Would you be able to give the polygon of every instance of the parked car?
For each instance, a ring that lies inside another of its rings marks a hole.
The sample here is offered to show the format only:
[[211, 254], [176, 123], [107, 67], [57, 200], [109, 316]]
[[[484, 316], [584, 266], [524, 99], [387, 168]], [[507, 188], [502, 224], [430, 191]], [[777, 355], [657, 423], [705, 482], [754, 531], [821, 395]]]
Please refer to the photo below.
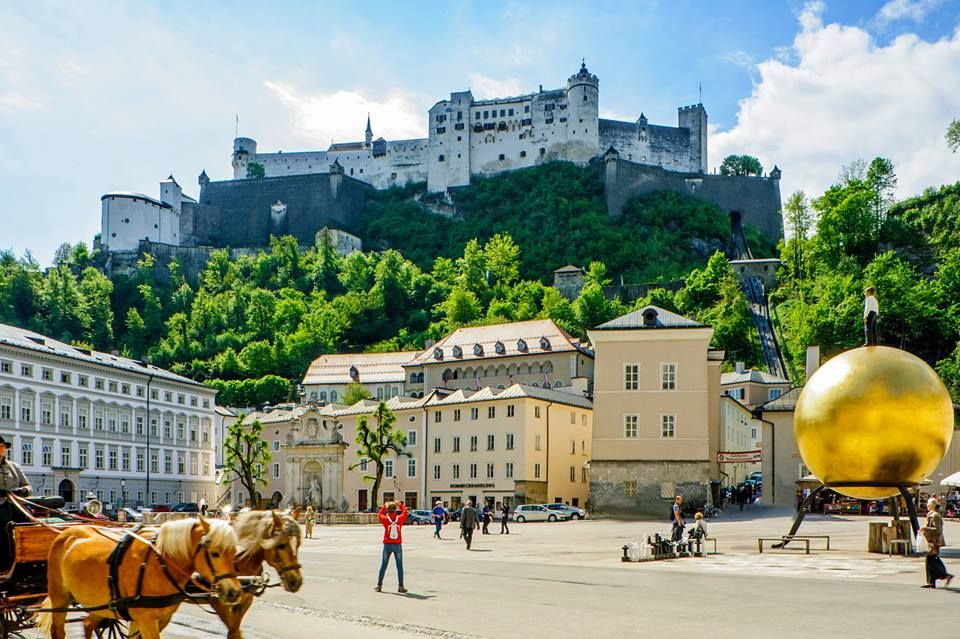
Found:
[[171, 512], [198, 513], [200, 509], [197, 503], [180, 502], [171, 509]]
[[150, 512], [170, 512], [171, 510], [170, 506], [163, 504], [155, 504], [149, 507]]
[[542, 505], [520, 505], [515, 508], [513, 513], [514, 519], [517, 523], [522, 523], [526, 521], [548, 521], [552, 522], [557, 521], [561, 518], [559, 514], [548, 509]]
[[411, 510], [408, 515], [407, 524], [414, 524], [418, 525], [433, 524], [433, 516], [431, 511], [427, 510]]
[[121, 509], [125, 514], [127, 522], [142, 522], [144, 517], [143, 518], [143, 513], [133, 508], [125, 507]]
[[561, 519], [573, 519], [577, 520], [585, 518], [586, 514], [586, 511], [580, 508], [560, 503], [543, 504], [548, 509], [562, 515]]

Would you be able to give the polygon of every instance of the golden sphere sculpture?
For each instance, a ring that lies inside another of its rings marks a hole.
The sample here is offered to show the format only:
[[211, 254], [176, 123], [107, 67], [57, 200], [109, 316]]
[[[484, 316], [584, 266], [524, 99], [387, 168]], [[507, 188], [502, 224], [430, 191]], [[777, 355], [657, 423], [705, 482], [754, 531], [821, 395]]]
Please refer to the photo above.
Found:
[[[951, 442], [954, 424], [953, 405], [947, 389], [934, 370], [921, 359], [903, 350], [880, 346], [870, 346], [850, 350], [828, 361], [809, 378], [797, 402], [794, 421], [795, 438], [804, 463], [818, 479], [844, 495], [859, 499], [878, 499], [899, 494], [898, 487], [921, 483], [939, 464]], [[871, 486], [845, 484], [877, 484]]]

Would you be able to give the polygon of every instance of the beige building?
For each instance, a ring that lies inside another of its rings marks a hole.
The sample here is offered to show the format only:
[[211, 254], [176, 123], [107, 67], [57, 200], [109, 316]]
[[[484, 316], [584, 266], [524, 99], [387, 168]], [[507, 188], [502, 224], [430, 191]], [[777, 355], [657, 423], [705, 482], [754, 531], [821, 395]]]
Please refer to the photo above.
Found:
[[790, 381], [767, 372], [744, 368], [743, 362], [737, 362], [735, 371], [721, 374], [721, 391], [745, 405], [751, 408], [775, 399], [790, 390], [792, 386]]
[[382, 400], [409, 394], [405, 380], [405, 373], [403, 365], [415, 358], [420, 353], [417, 351], [402, 352], [326, 354], [320, 356], [312, 362], [302, 382], [306, 402], [335, 403], [342, 400], [349, 384], [357, 382], [366, 387], [373, 397]]
[[460, 328], [425, 350], [405, 365], [408, 381], [415, 375], [419, 385], [410, 385], [410, 390], [422, 392], [437, 388], [457, 389], [466, 388], [476, 389], [488, 386], [502, 389], [517, 383], [534, 387], [546, 387], [582, 395], [589, 390], [594, 368], [593, 355], [589, 349], [557, 326], [551, 319]]
[[[721, 442], [720, 451], [726, 453], [742, 453], [760, 449], [761, 422], [753, 417], [752, 410], [729, 395], [723, 394], [720, 401]], [[742, 462], [724, 463], [718, 458], [720, 465], [721, 481], [724, 486], [735, 486], [746, 479], [749, 474], [756, 471], [761, 471], [760, 463], [746, 463]]]
[[[588, 490], [587, 462], [591, 453], [592, 411], [589, 399], [558, 391], [516, 384], [505, 389], [485, 388], [478, 391], [430, 392], [425, 398], [391, 397], [385, 402], [397, 418], [393, 426], [405, 434], [407, 444], [403, 455], [393, 455], [386, 459], [384, 476], [376, 503], [401, 498], [410, 508], [427, 508], [437, 498], [455, 510], [467, 499], [499, 505], [506, 498], [513, 504], [561, 501], [583, 506]], [[373, 463], [358, 458], [355, 441], [358, 418], [371, 418], [379, 402], [366, 399], [352, 406], [330, 405], [281, 406], [249, 415], [246, 421], [259, 420], [273, 457], [265, 473], [268, 485], [261, 491], [269, 502], [284, 505], [312, 505], [326, 509], [364, 510], [372, 505], [371, 482], [363, 479], [374, 471]], [[242, 504], [247, 498], [238, 484], [233, 487], [235, 504]]]
[[588, 334], [596, 352], [594, 395], [595, 422], [590, 492], [591, 506], [601, 512], [663, 516], [676, 493], [701, 504], [708, 499], [709, 481], [720, 479], [716, 456], [721, 440], [719, 411], [720, 393], [720, 367], [724, 352], [710, 348], [713, 329], [655, 306], [648, 306], [591, 329]]
[[797, 506], [798, 480], [810, 474], [800, 455], [794, 434], [794, 411], [802, 388], [795, 388], [782, 395], [757, 407], [754, 412], [760, 422], [763, 431], [761, 439], [763, 486], [765, 503], [777, 506], [794, 508]]

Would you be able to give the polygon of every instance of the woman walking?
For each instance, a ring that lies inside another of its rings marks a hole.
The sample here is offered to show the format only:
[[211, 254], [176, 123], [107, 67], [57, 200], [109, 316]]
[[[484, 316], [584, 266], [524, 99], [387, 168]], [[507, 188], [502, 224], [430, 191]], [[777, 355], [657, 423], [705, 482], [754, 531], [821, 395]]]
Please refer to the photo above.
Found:
[[315, 520], [315, 513], [312, 505], [308, 505], [308, 506], [305, 512], [305, 537], [310, 540], [312, 537]]
[[943, 522], [939, 510], [939, 504], [936, 498], [931, 497], [927, 503], [928, 511], [925, 525], [921, 530], [927, 543], [928, 548], [926, 558], [926, 583], [922, 588], [935, 588], [937, 580], [944, 579], [947, 587], [952, 580], [954, 576], [947, 572], [946, 568], [939, 556], [941, 547], [945, 546], [945, 540], [943, 532]]

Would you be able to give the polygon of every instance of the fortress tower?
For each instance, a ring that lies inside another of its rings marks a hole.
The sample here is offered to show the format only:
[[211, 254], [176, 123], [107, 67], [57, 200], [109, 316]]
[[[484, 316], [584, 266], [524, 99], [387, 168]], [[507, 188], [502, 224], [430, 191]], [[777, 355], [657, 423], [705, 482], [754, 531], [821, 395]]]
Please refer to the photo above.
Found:
[[690, 143], [690, 166], [695, 169], [699, 165], [699, 173], [707, 173], [707, 114], [702, 103], [678, 108], [678, 127], [689, 129]]
[[567, 150], [568, 160], [580, 163], [588, 162], [599, 154], [599, 98], [598, 77], [590, 73], [585, 64], [584, 60], [578, 73], [568, 79], [566, 90], [568, 109], [567, 133], [568, 131]]
[[257, 142], [251, 138], [239, 137], [234, 140], [232, 160], [233, 174], [233, 179], [242, 179], [247, 177], [247, 167], [248, 163], [256, 158], [257, 152]]

